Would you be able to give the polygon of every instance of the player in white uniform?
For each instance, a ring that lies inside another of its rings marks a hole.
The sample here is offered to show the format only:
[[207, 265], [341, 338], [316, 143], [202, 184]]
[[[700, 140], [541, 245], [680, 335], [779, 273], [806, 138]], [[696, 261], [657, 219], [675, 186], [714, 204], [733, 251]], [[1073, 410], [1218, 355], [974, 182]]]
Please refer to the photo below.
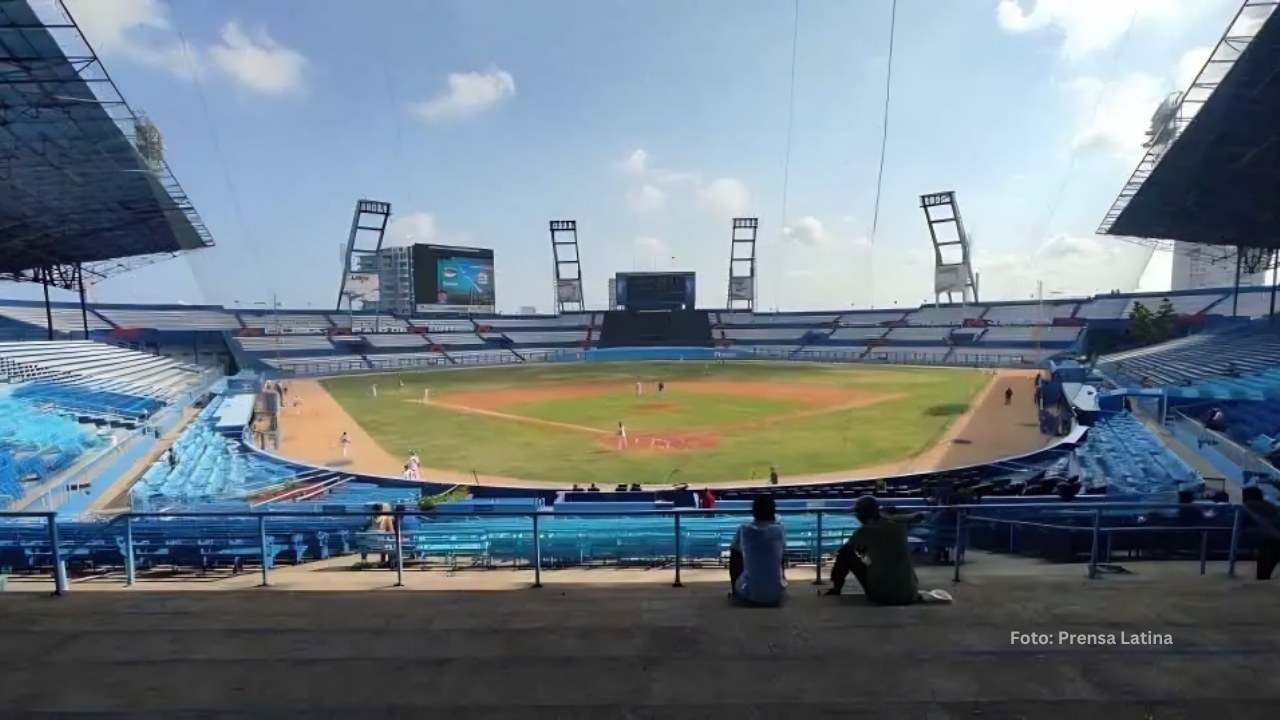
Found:
[[419, 457], [416, 451], [412, 451], [409, 457], [408, 467], [410, 472], [410, 479], [416, 480], [420, 480], [420, 462]]
[[626, 431], [623, 422], [619, 421], [616, 433], [617, 437], [617, 445], [618, 449], [625, 449], [627, 445]]
[[424, 393], [423, 400], [424, 404], [430, 402], [430, 390], [424, 388]]
[[347, 458], [349, 449], [350, 441], [348, 434], [344, 431], [340, 438], [340, 445], [343, 458]]
[[371, 394], [373, 398], [377, 398], [377, 385], [375, 384], [371, 384]]
[[643, 394], [643, 382], [636, 382], [636, 395], [638, 396]]

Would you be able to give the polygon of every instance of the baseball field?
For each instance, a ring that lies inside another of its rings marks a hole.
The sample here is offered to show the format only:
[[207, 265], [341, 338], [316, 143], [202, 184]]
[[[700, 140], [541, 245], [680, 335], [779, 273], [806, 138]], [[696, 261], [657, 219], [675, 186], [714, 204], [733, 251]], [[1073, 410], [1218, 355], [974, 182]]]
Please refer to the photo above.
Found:
[[[281, 453], [332, 467], [397, 476], [409, 452], [418, 451], [428, 479], [483, 478], [584, 484], [759, 482], [775, 466], [786, 482], [834, 473], [872, 474], [924, 470], [998, 458], [1040, 447], [1027, 373], [925, 368], [690, 362], [679, 363], [536, 365], [394, 375], [352, 376], [292, 383], [290, 393], [304, 401], [281, 420]], [[1020, 402], [1005, 407], [1002, 393], [1007, 385], [1021, 392]], [[348, 457], [342, 459], [337, 440], [343, 431], [352, 437]], [[625, 443], [618, 438], [618, 423], [625, 427]]]

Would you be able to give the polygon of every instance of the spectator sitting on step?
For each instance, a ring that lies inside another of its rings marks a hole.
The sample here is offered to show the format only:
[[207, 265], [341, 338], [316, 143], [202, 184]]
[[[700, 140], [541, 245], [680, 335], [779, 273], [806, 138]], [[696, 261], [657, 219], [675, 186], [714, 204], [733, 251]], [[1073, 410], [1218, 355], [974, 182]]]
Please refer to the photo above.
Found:
[[739, 526], [730, 547], [730, 567], [731, 595], [735, 600], [751, 606], [777, 607], [785, 601], [787, 583], [784, 569], [785, 555], [785, 530], [776, 517], [776, 504], [772, 496], [758, 495], [752, 501], [752, 522]]
[[1256, 579], [1270, 580], [1280, 558], [1280, 509], [1266, 500], [1260, 487], [1255, 485], [1243, 488], [1241, 495], [1243, 508], [1247, 511], [1244, 521], [1245, 534], [1256, 548], [1257, 558]]
[[832, 588], [827, 591], [826, 595], [840, 595], [847, 576], [852, 573], [861, 585], [868, 600], [879, 605], [907, 605], [919, 600], [918, 580], [913, 567], [908, 539], [908, 526], [923, 521], [923, 515], [916, 513], [882, 516], [877, 500], [872, 496], [863, 496], [855, 503], [854, 512], [861, 525], [838, 552], [831, 573]]

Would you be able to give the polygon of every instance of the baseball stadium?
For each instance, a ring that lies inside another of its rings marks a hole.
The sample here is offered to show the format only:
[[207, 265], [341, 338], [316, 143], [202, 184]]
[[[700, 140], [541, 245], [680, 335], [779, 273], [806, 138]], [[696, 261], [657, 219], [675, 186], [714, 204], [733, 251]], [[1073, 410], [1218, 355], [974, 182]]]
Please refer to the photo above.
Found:
[[[765, 217], [735, 216], [723, 224], [727, 285], [698, 270], [613, 268], [599, 276], [585, 222], [558, 217], [537, 228], [554, 302], [548, 311], [501, 312], [495, 247], [391, 241], [392, 202], [356, 199], [342, 253], [327, 306], [97, 302], [93, 286], [163, 262], [212, 252], [215, 237], [170, 167], [158, 126], [129, 105], [92, 48], [95, 40], [62, 2], [0, 1], [0, 277], [44, 295], [0, 301], [0, 703], [26, 717], [74, 715], [280, 717], [437, 709], [463, 717], [742, 717], [744, 708], [846, 717], [1148, 717], [1274, 714], [1276, 687], [1237, 669], [1280, 661], [1272, 571], [1280, 557], [1280, 360], [1276, 147], [1280, 24], [1272, 2], [1245, 1], [1188, 91], [1168, 97], [1153, 119], [1144, 156], [1098, 227], [1099, 240], [1179, 253], [1187, 246], [1231, 282], [1187, 289], [988, 298], [956, 189], [910, 196], [929, 244], [934, 299], [915, 306], [766, 311], [761, 293]], [[913, 585], [907, 603], [877, 600], [875, 530], [911, 516], [900, 542]], [[776, 527], [783, 602], [755, 602], [741, 580], [763, 577], [748, 540], [762, 526]], [[599, 279], [608, 301], [592, 306], [586, 286]]]

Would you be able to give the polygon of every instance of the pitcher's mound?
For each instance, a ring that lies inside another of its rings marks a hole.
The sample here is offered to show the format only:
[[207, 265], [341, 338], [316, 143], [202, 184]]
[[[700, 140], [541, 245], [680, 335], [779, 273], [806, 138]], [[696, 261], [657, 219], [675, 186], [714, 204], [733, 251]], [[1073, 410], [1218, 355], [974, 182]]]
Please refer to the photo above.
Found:
[[610, 435], [598, 436], [597, 443], [604, 448], [620, 452], [664, 452], [697, 450], [715, 447], [719, 444], [719, 437], [713, 434], [703, 433], [666, 432], [662, 433], [647, 433], [628, 436], [626, 449], [619, 448], [616, 436]]

